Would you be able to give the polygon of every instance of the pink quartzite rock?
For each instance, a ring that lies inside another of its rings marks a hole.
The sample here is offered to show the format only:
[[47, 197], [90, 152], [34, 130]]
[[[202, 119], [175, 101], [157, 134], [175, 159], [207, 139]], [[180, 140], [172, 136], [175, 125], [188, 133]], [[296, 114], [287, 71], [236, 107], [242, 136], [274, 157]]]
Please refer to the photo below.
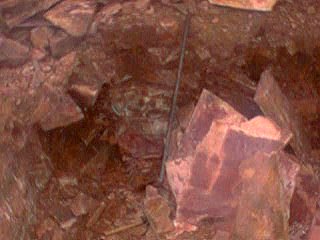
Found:
[[276, 4], [277, 0], [209, 0], [210, 3], [218, 5], [232, 7], [236, 8], [252, 10], [265, 11], [271, 11], [274, 5]]
[[[166, 165], [168, 180], [176, 200], [177, 207], [176, 214], [176, 226], [185, 226], [195, 224], [202, 219], [208, 217], [233, 217], [235, 216], [239, 198], [239, 191], [240, 179], [239, 167], [243, 161], [253, 157], [258, 153], [267, 155], [276, 154], [288, 143], [292, 135], [288, 130], [282, 130], [273, 122], [265, 117], [259, 116], [247, 121], [241, 114], [237, 112], [228, 104], [204, 89], [188, 125], [176, 151], [171, 153], [169, 160]], [[287, 168], [291, 169], [291, 165]]]

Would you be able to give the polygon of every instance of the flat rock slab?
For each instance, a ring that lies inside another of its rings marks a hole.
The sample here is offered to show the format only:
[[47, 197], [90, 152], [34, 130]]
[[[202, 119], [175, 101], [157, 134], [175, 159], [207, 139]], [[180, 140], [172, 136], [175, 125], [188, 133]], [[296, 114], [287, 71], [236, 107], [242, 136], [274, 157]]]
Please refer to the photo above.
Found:
[[54, 5], [55, 4], [61, 1], [62, 0], [40, 0], [42, 1], [34, 0], [28, 0], [24, 1], [4, 1], [3, 6], [4, 4], [4, 8], [6, 8], [5, 13], [5, 17], [4, 19], [9, 28], [12, 28], [24, 22], [24, 21], [40, 12], [48, 9]]
[[210, 3], [213, 4], [230, 7], [244, 9], [262, 11], [271, 11], [274, 5], [276, 4], [277, 0], [209, 0]]
[[43, 97], [39, 105], [36, 110], [36, 115], [42, 116], [39, 122], [42, 129], [46, 131], [56, 128], [69, 125], [70, 124], [81, 120], [84, 116], [81, 110], [72, 99], [72, 98], [61, 91], [59, 89], [55, 90], [49, 85], [43, 85]]
[[12, 66], [15, 66], [23, 63], [27, 61], [30, 55], [30, 53], [29, 48], [23, 45], [18, 42], [0, 35], [0, 63]]
[[53, 23], [56, 27], [57, 26], [61, 28], [71, 35], [75, 37], [80, 37], [86, 34], [91, 23], [92, 22], [94, 13], [95, 13], [96, 3], [95, 1], [81, 0], [67, 0], [62, 2], [49, 11], [44, 15], [46, 19]]
[[295, 178], [299, 170], [299, 165], [292, 162], [287, 154], [283, 153], [269, 155], [258, 151], [252, 158], [249, 158], [241, 163], [239, 169], [241, 177], [241, 183], [240, 198], [236, 218], [236, 222], [233, 234], [234, 239], [245, 239], [249, 240], [264, 239], [276, 240], [279, 239], [288, 239], [289, 216], [290, 200], [292, 196], [295, 184]]
[[[202, 219], [208, 217], [234, 217], [236, 213], [240, 193], [238, 190], [241, 183], [239, 168], [242, 162], [253, 157], [258, 153], [268, 155], [277, 154], [288, 142], [292, 136], [291, 132], [285, 129], [280, 129], [274, 122], [267, 118], [260, 116], [254, 118], [249, 121], [225, 102], [204, 89], [194, 111], [188, 126], [176, 151], [172, 153], [166, 165], [168, 180], [176, 200], [177, 207], [176, 214], [176, 226], [186, 226], [192, 224], [196, 224]], [[287, 176], [280, 176], [284, 178]]]
[[294, 109], [287, 98], [282, 92], [280, 87], [274, 77], [271, 69], [267, 69], [262, 73], [256, 92], [254, 99], [261, 109], [265, 115], [272, 119], [281, 127], [290, 129], [292, 131], [293, 135], [292, 141], [290, 143], [293, 149], [297, 155], [300, 161], [307, 163], [311, 163], [313, 159], [311, 155], [311, 145], [307, 136], [305, 132], [304, 126], [302, 124], [302, 119], [296, 114]]

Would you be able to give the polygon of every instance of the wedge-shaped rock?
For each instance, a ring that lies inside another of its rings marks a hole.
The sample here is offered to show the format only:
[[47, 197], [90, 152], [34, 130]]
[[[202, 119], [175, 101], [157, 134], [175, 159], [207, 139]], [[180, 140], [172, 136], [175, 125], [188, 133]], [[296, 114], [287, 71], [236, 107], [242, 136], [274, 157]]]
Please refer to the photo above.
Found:
[[209, 0], [210, 3], [222, 6], [226, 6], [236, 8], [252, 10], [263, 11], [271, 11], [274, 5], [276, 4], [277, 0]]
[[58, 89], [54, 89], [48, 85], [43, 85], [43, 95], [40, 102], [38, 106], [34, 112], [32, 118], [38, 120], [43, 130], [47, 131], [56, 128], [69, 125], [70, 124], [76, 122], [80, 120], [84, 117], [81, 110], [71, 98], [71, 97], [67, 95]]
[[95, 1], [81, 0], [67, 0], [62, 2], [49, 11], [45, 14], [45, 18], [51, 22], [55, 25], [61, 28], [71, 35], [75, 37], [79, 37], [84, 36], [87, 32], [90, 25], [93, 19], [93, 16], [95, 12], [96, 3]]

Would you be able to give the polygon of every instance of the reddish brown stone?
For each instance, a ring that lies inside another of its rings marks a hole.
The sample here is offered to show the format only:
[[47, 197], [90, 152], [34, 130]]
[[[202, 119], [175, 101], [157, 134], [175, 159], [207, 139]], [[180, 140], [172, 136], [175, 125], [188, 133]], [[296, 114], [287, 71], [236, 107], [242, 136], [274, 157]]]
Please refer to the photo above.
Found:
[[6, 9], [6, 13], [5, 18], [6, 24], [11, 28], [12, 28], [18, 25], [27, 19], [33, 16], [39, 12], [44, 11], [48, 9], [55, 4], [61, 1], [62, 0], [46, 0], [42, 1], [34, 0], [31, 0], [27, 1], [7, 1], [5, 5], [9, 9]]
[[270, 120], [260, 116], [248, 121], [225, 102], [215, 96], [204, 90], [195, 109], [188, 126], [178, 148], [177, 152], [172, 154], [167, 164], [167, 170], [168, 180], [176, 199], [177, 207], [176, 219], [177, 223], [188, 224], [195, 224], [201, 219], [205, 217], [230, 217], [235, 215], [236, 205], [238, 195], [236, 191], [240, 178], [238, 169], [242, 161], [252, 157], [259, 152], [269, 155], [277, 152], [284, 147], [291, 137], [291, 133], [286, 130], [282, 130], [274, 123]]
[[88, 196], [83, 193], [79, 193], [76, 198], [75, 198], [71, 204], [70, 208], [74, 215], [78, 217], [79, 216], [87, 214], [90, 211], [96, 207], [97, 207], [98, 203], [96, 200]]
[[271, 11], [274, 5], [276, 4], [277, 0], [209, 0], [210, 3], [218, 5], [232, 7], [236, 8], [253, 10], [264, 11]]
[[31, 30], [30, 37], [32, 43], [35, 48], [38, 48], [43, 50], [49, 47], [49, 40], [53, 34], [53, 30], [51, 28], [47, 27], [38, 27]]
[[81, 37], [86, 34], [91, 23], [93, 18], [93, 14], [95, 13], [96, 3], [95, 1], [81, 0], [65, 0], [50, 10], [44, 15], [46, 19], [53, 23], [55, 25], [65, 30], [66, 32], [75, 37]]
[[[241, 176], [239, 196], [240, 196], [233, 234], [233, 239], [247, 239], [249, 240], [264, 239], [276, 240], [281, 239], [288, 239], [288, 227], [290, 200], [294, 189], [295, 177], [299, 170], [291, 160], [287, 159], [287, 166], [294, 170], [293, 174], [287, 174], [287, 169], [282, 169], [285, 171], [280, 171], [280, 164], [287, 155], [282, 155], [281, 153], [269, 154], [258, 152], [251, 158], [247, 159], [241, 163], [239, 170]], [[293, 186], [289, 185], [293, 182]], [[289, 186], [289, 191], [286, 190]]]
[[4, 37], [4, 36], [0, 35], [0, 64], [6, 64], [12, 66], [14, 66], [25, 63], [29, 57], [30, 53], [29, 48], [23, 45], [18, 42]]
[[173, 230], [174, 228], [172, 220], [170, 218], [170, 214], [171, 210], [169, 206], [168, 201], [166, 200], [159, 194], [157, 189], [151, 186], [147, 186], [146, 193], [146, 198], [144, 201], [144, 205], [145, 211], [147, 215], [150, 219], [154, 225], [155, 230], [159, 233], [166, 233]]
[[268, 116], [272, 119], [281, 127], [290, 129], [294, 136], [290, 144], [297, 155], [299, 160], [308, 163], [312, 162], [311, 150], [311, 146], [309, 140], [304, 131], [304, 127], [302, 126], [302, 122], [298, 115], [294, 111], [286, 96], [283, 94], [270, 69], [269, 69], [262, 73], [261, 77], [254, 99], [260, 107], [264, 114]]
[[39, 121], [40, 124], [43, 130], [48, 130], [63, 126], [66, 126], [70, 124], [78, 121], [82, 119], [83, 115], [80, 108], [76, 105], [72, 99], [64, 93], [58, 89], [54, 89], [49, 85], [45, 84], [42, 88], [42, 96], [38, 106], [32, 115], [33, 121]]
[[308, 240], [319, 240], [320, 234], [320, 225], [315, 225], [317, 226], [313, 226], [311, 230], [310, 236], [309, 236]]
[[58, 58], [72, 51], [78, 46], [82, 39], [81, 38], [73, 37], [67, 34], [63, 31], [61, 30], [57, 30], [49, 40], [50, 48], [52, 56]]

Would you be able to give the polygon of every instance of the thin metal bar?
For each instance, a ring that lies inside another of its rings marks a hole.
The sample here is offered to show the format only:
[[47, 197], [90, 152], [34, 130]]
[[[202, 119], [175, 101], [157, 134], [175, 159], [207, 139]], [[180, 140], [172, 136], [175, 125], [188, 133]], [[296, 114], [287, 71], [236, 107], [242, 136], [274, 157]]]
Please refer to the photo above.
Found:
[[188, 35], [190, 25], [190, 21], [191, 17], [189, 12], [188, 12], [185, 19], [184, 26], [184, 30], [182, 42], [181, 47], [179, 64], [176, 83], [174, 92], [172, 100], [172, 102], [169, 119], [166, 138], [163, 152], [162, 161], [161, 171], [160, 173], [159, 182], [162, 183], [164, 179], [165, 169], [165, 162], [167, 161], [170, 145], [171, 136], [173, 121], [174, 123], [175, 113], [176, 103], [180, 85], [183, 66], [185, 53], [186, 43]]

